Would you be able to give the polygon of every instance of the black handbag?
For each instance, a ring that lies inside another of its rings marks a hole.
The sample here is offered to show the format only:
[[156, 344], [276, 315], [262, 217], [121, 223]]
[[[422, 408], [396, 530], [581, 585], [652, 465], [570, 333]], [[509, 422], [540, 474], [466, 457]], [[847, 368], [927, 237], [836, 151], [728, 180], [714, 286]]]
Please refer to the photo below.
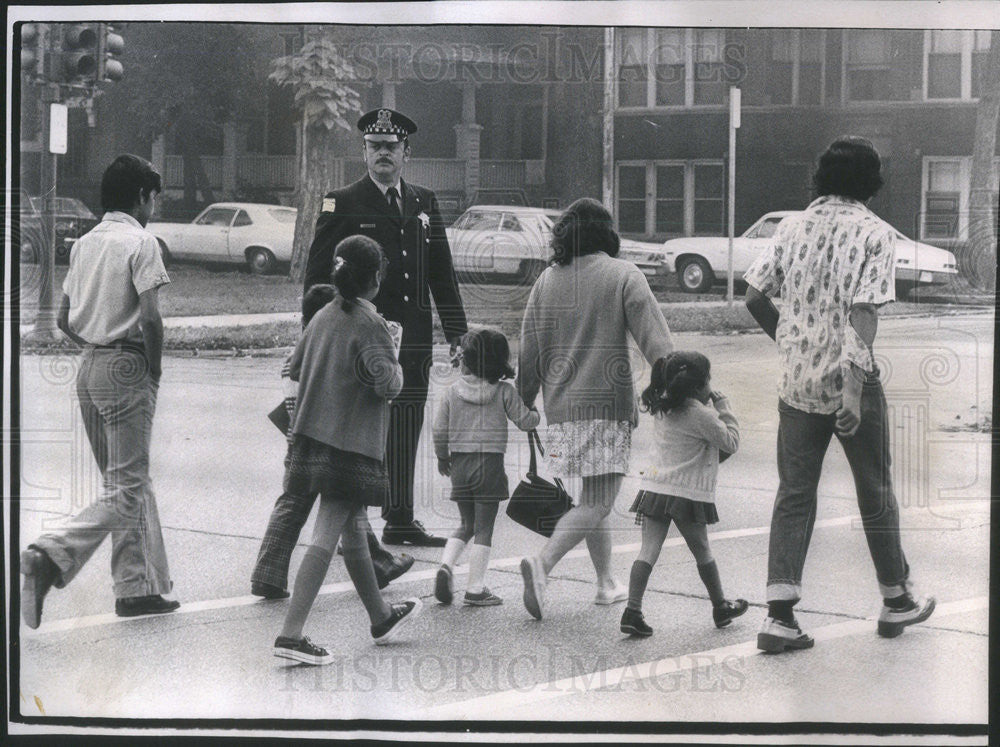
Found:
[[555, 477], [555, 485], [538, 476], [535, 448], [536, 442], [540, 453], [544, 456], [544, 451], [536, 430], [530, 430], [528, 434], [530, 453], [530, 462], [528, 471], [525, 477], [514, 490], [508, 503], [506, 514], [514, 521], [532, 531], [547, 537], [551, 537], [558, 520], [573, 507], [572, 499], [566, 491], [561, 480]]
[[267, 415], [267, 418], [281, 431], [283, 435], [287, 435], [291, 424], [291, 419], [284, 400]]

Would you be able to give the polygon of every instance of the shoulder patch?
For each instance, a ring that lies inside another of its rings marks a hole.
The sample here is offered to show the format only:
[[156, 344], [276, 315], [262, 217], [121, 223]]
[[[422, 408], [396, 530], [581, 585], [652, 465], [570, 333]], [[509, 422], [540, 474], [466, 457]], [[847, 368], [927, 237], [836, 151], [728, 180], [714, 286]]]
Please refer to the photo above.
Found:
[[335, 211], [336, 202], [335, 198], [331, 197], [325, 197], [322, 203], [321, 212], [331, 212], [331, 213]]

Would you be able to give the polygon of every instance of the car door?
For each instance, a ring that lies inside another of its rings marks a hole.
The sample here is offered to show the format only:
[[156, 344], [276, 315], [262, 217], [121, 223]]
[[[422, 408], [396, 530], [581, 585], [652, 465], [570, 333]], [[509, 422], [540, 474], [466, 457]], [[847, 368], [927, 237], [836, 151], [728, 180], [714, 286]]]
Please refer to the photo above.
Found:
[[210, 206], [202, 212], [181, 236], [180, 251], [176, 251], [170, 246], [171, 253], [181, 257], [203, 259], [211, 261], [229, 261], [229, 231], [237, 212], [237, 208]]
[[499, 229], [502, 216], [502, 211], [470, 209], [456, 223], [453, 228], [451, 245], [453, 260], [456, 269], [468, 272], [494, 272], [494, 251], [495, 237]]
[[249, 214], [245, 209], [238, 209], [235, 215], [228, 236], [228, 257], [230, 261], [241, 262], [245, 261], [245, 250], [251, 243], [266, 244], [266, 237], [258, 236], [261, 227], [255, 223]]

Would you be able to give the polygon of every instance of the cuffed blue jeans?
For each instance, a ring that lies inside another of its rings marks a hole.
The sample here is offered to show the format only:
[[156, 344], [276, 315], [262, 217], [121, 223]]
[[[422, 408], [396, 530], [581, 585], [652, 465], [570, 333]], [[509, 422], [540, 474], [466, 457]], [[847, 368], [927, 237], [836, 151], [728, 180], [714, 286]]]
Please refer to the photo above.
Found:
[[103, 478], [103, 484], [98, 499], [75, 516], [65, 528], [43, 534], [31, 546], [44, 551], [60, 570], [54, 585], [61, 588], [71, 581], [110, 532], [112, 539], [111, 563], [115, 597], [120, 598], [168, 593], [172, 586], [157, 508], [149, 474], [149, 454], [158, 383], [150, 376], [145, 356], [137, 350], [87, 347], [83, 352], [77, 377], [77, 392], [85, 429]]
[[817, 488], [825, 455], [833, 435], [838, 436], [853, 474], [863, 526], [881, 594], [885, 599], [897, 596], [907, 591], [909, 570], [901, 545], [898, 508], [891, 482], [887, 404], [877, 372], [868, 375], [862, 389], [860, 428], [851, 438], [843, 438], [835, 433], [835, 414], [815, 414], [798, 410], [780, 399], [777, 450], [779, 486], [773, 509], [770, 534], [767, 591], [767, 601], [798, 601], [801, 597], [802, 573], [817, 512]]

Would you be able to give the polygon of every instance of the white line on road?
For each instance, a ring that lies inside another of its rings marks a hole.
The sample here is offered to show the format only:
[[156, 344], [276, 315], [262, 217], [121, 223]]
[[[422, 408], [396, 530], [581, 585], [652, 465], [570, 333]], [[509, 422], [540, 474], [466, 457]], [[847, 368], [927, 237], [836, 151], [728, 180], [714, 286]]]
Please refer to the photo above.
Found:
[[[139, 618], [121, 618], [109, 613], [43, 622], [37, 630], [22, 629], [22, 636], [28, 638], [47, 633], [62, 632], [92, 627], [128, 622]], [[266, 603], [255, 595], [242, 596], [185, 603], [170, 616]], [[770, 526], [760, 526], [709, 533], [710, 540], [717, 541], [769, 534]], [[409, 572], [392, 583], [397, 587], [407, 583], [433, 579], [437, 571], [436, 567], [425, 570]], [[318, 593], [323, 595], [354, 591], [353, 584], [349, 581], [324, 585]], [[815, 521], [815, 529], [840, 526], [854, 522], [854, 515]], [[495, 569], [515, 567], [520, 564], [521, 556], [497, 559], [491, 562], [489, 567]], [[612, 552], [617, 553], [637, 552], [641, 546], [638, 542], [614, 546]], [[588, 552], [584, 547], [566, 553], [565, 558], [587, 557]], [[664, 547], [678, 546], [686, 543], [681, 536], [666, 539]], [[467, 572], [467, 566], [460, 566], [455, 569], [457, 576]]]
[[[674, 674], [705, 666], [706, 661], [719, 662], [731, 657], [748, 657], [760, 654], [755, 639], [743, 643], [637, 664], [601, 671], [582, 674], [553, 681], [539, 683], [529, 688], [518, 688], [429, 708], [424, 711], [428, 719], [457, 720], [476, 720], [510, 712], [512, 708], [536, 704], [543, 701], [608, 688], [614, 688], [629, 682], [636, 682]], [[877, 616], [861, 620], [852, 620], [823, 626], [810, 632], [816, 641], [827, 641], [862, 633], [871, 633]], [[981, 596], [938, 605], [933, 618], [981, 610], [989, 607], [989, 596]]]

